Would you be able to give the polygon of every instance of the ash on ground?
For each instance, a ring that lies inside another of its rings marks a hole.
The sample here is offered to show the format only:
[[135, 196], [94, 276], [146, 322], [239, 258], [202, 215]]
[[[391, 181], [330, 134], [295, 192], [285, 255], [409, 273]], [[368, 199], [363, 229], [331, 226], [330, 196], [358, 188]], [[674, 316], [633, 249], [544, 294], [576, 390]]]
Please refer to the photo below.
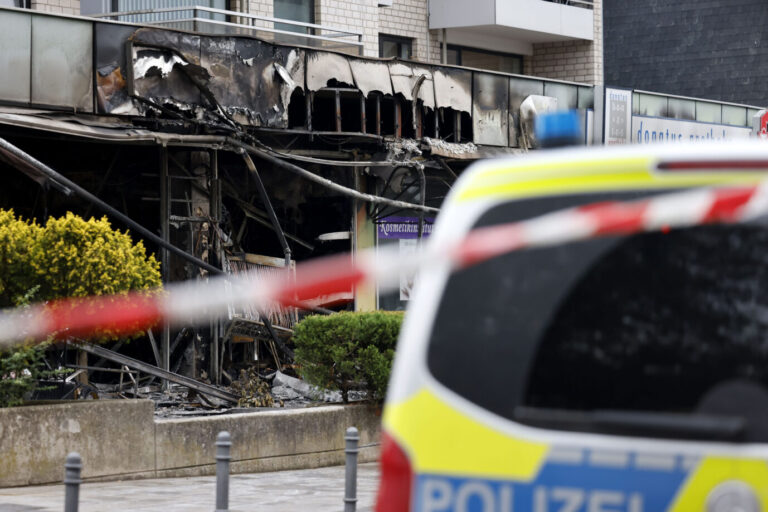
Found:
[[[223, 390], [239, 396], [237, 405], [217, 398], [205, 396], [180, 385], [171, 384], [165, 392], [157, 386], [142, 390], [141, 397], [152, 399], [155, 403], [155, 417], [160, 418], [174, 418], [194, 416], [212, 416], [226, 414], [263, 411], [278, 408], [296, 408], [313, 407], [325, 404], [342, 404], [341, 392], [320, 389], [302, 380], [277, 371], [267, 375], [261, 375], [253, 369], [244, 369], [230, 387], [218, 386]], [[367, 396], [365, 392], [350, 391], [350, 402], [364, 401]]]

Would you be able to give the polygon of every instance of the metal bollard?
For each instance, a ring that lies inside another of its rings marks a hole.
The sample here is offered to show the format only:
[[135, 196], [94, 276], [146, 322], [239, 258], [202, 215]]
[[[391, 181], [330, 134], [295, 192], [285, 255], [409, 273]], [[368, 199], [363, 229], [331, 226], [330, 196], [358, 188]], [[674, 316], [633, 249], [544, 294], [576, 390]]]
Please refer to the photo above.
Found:
[[65, 473], [64, 477], [65, 493], [65, 497], [64, 512], [77, 512], [79, 504], [79, 487], [81, 483], [81, 471], [82, 467], [81, 456], [76, 452], [72, 452], [67, 455], [65, 463]]
[[355, 512], [357, 500], [356, 494], [357, 484], [357, 472], [358, 444], [360, 439], [358, 430], [354, 427], [350, 427], [346, 430], [345, 441], [345, 452], [346, 456], [345, 467], [345, 485], [344, 512]]
[[229, 468], [231, 457], [230, 453], [231, 445], [231, 436], [227, 431], [223, 431], [218, 434], [216, 442], [216, 512], [228, 512], [229, 494]]

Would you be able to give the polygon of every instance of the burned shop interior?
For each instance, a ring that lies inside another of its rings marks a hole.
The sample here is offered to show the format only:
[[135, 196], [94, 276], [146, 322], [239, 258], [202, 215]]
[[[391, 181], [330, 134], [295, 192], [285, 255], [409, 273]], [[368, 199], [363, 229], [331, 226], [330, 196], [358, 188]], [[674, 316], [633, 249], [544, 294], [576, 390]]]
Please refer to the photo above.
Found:
[[[40, 34], [0, 56], [0, 66], [15, 72], [0, 78], [0, 166], [3, 176], [0, 203], [22, 217], [41, 221], [70, 211], [85, 218], [107, 216], [114, 227], [128, 231], [160, 260], [164, 283], [206, 278], [215, 274], [291, 272], [297, 263], [326, 255], [359, 251], [388, 243], [377, 235], [377, 225], [395, 217], [414, 220], [419, 239], [426, 234], [451, 186], [471, 162], [490, 155], [522, 153], [536, 146], [530, 123], [536, 112], [565, 108], [591, 109], [593, 100], [592, 86], [410, 61], [366, 58], [327, 48], [282, 45], [245, 35], [217, 35], [31, 12], [8, 12], [2, 19]], [[303, 315], [349, 310], [402, 309], [408, 303], [391, 294], [380, 294], [373, 288], [317, 297], [297, 308], [262, 311], [234, 307], [227, 318], [203, 327], [153, 328], [138, 341], [117, 340], [101, 345], [57, 345], [50, 353], [50, 365], [67, 365], [76, 371], [62, 389], [50, 391], [57, 398], [96, 395], [146, 396], [172, 383], [190, 388], [204, 406], [237, 403], [240, 397], [229, 388], [247, 370], [261, 376], [292, 372], [292, 328]], [[56, 37], [55, 49], [43, 39]]]

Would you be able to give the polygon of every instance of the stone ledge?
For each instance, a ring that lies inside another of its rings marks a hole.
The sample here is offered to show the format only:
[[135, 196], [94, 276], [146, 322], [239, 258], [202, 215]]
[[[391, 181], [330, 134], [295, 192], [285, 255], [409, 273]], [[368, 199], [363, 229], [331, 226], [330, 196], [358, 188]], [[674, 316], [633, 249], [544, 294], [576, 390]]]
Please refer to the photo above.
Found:
[[117, 400], [112, 401], [89, 401], [0, 409], [0, 487], [7, 487], [62, 482], [64, 458], [69, 451], [78, 451], [83, 459], [83, 479], [89, 481], [127, 480], [143, 478], [209, 475], [214, 473], [215, 435], [222, 430], [229, 430], [233, 440], [231, 473], [257, 472], [311, 468], [344, 463], [344, 431], [349, 426], [357, 426], [361, 435], [360, 462], [377, 460], [380, 420], [374, 408], [362, 405], [342, 406], [325, 406], [303, 409], [273, 410], [208, 417], [154, 420], [153, 402], [146, 400]]

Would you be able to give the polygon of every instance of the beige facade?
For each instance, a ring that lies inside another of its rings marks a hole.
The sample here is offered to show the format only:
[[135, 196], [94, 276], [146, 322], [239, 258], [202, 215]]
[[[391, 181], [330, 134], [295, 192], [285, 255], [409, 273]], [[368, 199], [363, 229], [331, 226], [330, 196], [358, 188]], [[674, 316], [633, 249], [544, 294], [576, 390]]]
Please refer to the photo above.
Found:
[[603, 81], [602, 0], [594, 0], [593, 18], [594, 22], [594, 41], [563, 41], [548, 43], [533, 44], [533, 55], [529, 58], [530, 66], [529, 73], [536, 76], [602, 85]]
[[56, 13], [60, 14], [79, 15], [80, 13], [80, 0], [31, 0], [31, 8], [34, 10]]
[[[391, 6], [380, 6], [378, 0], [315, 0], [315, 23], [333, 28], [363, 32], [364, 55], [370, 57], [379, 57], [379, 35], [384, 34], [408, 38], [413, 41], [413, 59], [437, 63], [440, 58], [438, 31], [428, 31], [428, 16], [427, 0], [394, 0]], [[230, 7], [234, 10], [267, 17], [274, 17], [273, 0], [251, 0], [247, 3], [243, 0], [234, 0]], [[270, 23], [257, 21], [254, 25], [272, 28]]]
[[[391, 5], [379, 5], [379, 0], [315, 0], [315, 23], [333, 28], [362, 32], [362, 37], [364, 56], [379, 57], [379, 36], [383, 34], [406, 38], [412, 41], [412, 59], [439, 64], [441, 57], [441, 30], [429, 30], [429, 0], [391, 0]], [[548, 78], [595, 84], [603, 84], [602, 0], [594, 0], [593, 16], [594, 26], [594, 37], [592, 41], [571, 39], [548, 42], [534, 42], [530, 44], [531, 52], [523, 56], [523, 73]], [[267, 17], [274, 17], [274, 0], [232, 0], [230, 6], [232, 10]], [[32, 0], [32, 9], [65, 14], [80, 14], [80, 0]], [[255, 20], [252, 25], [259, 27], [273, 28], [272, 22]], [[536, 3], [544, 0], [529, 0]], [[452, 42], [449, 36], [448, 45]]]

